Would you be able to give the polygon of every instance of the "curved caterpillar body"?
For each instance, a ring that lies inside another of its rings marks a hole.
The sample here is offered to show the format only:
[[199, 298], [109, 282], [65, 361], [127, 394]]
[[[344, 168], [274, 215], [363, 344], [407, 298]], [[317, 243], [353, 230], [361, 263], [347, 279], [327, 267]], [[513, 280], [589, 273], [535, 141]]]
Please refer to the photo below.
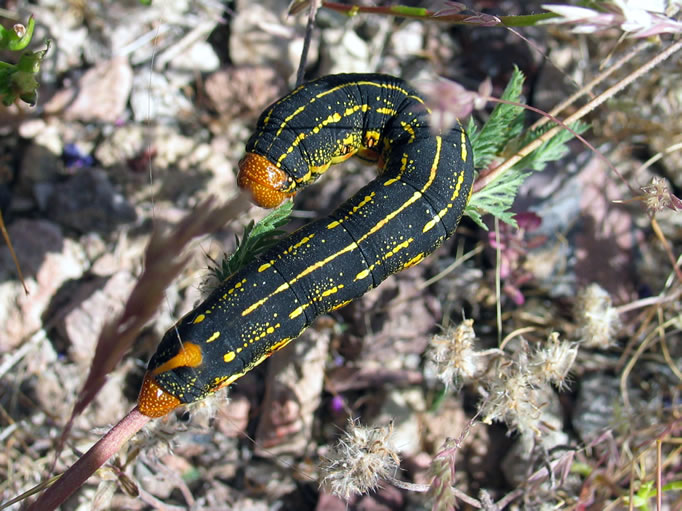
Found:
[[379, 162], [380, 175], [328, 216], [304, 226], [232, 276], [165, 334], [156, 353], [152, 356], [138, 401], [140, 412], [152, 417], [162, 416], [180, 404], [193, 402], [236, 380], [303, 332], [317, 316], [347, 304], [381, 283], [388, 276], [420, 262], [455, 231], [470, 195], [474, 174], [471, 148], [461, 125], [442, 135], [434, 135], [428, 124], [428, 114], [419, 95], [399, 78], [374, 74], [344, 74], [324, 77], [303, 85], [270, 106], [259, 119], [256, 131], [247, 144], [247, 156], [240, 162], [239, 186], [250, 190], [257, 204], [272, 207], [313, 181], [331, 165], [356, 154]]

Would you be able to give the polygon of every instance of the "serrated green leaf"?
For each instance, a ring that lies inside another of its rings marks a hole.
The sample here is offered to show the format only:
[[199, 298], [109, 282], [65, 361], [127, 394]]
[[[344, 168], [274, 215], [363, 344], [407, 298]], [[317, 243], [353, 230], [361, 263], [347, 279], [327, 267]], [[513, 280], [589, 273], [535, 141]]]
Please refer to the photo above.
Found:
[[[530, 154], [521, 159], [513, 168], [528, 169], [535, 171], [542, 171], [549, 162], [558, 160], [565, 156], [568, 152], [567, 142], [572, 139], [574, 135], [570, 131], [563, 129]], [[522, 145], [531, 142], [553, 127], [553, 124], [540, 130], [529, 133]], [[589, 128], [589, 124], [578, 122], [568, 126], [576, 133], [581, 134]]]
[[529, 172], [512, 169], [511, 170], [499, 176], [484, 188], [472, 196], [472, 198], [465, 210], [464, 214], [468, 216], [486, 231], [488, 230], [487, 226], [482, 222], [481, 213], [487, 213], [516, 228], [517, 226], [511, 207], [521, 185], [530, 174]]
[[241, 269], [249, 262], [276, 244], [286, 232], [278, 228], [288, 223], [293, 206], [293, 201], [288, 201], [273, 211], [257, 223], [251, 222], [246, 226], [241, 240], [236, 236], [236, 249], [231, 255], [225, 254], [221, 263], [210, 267], [209, 271], [214, 280], [220, 283], [235, 272]]
[[[510, 140], [518, 136], [523, 128], [523, 107], [504, 103], [498, 103], [485, 124], [480, 130], [472, 129], [472, 120], [469, 125], [469, 137], [471, 141], [474, 154], [474, 164], [476, 168], [482, 168], [488, 165], [495, 157], [499, 155]], [[525, 77], [521, 71], [515, 67], [513, 74], [502, 96], [503, 100], [515, 102], [519, 102]]]

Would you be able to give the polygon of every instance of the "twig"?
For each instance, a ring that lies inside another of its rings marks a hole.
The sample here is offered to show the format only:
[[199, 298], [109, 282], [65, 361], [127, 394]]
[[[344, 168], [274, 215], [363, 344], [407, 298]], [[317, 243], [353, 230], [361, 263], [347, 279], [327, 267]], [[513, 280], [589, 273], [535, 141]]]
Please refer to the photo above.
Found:
[[[682, 40], [679, 40], [642, 66], [600, 94], [563, 121], [563, 125], [569, 125], [579, 120], [625, 88], [640, 77], [671, 56], [682, 47]], [[532, 152], [563, 129], [562, 125], [557, 125], [524, 147], [513, 156], [508, 159], [485, 176], [477, 181], [476, 188], [480, 189], [511, 168], [523, 158]], [[597, 152], [600, 157], [606, 159], [603, 155]], [[608, 160], [609, 168], [613, 167]], [[627, 183], [621, 175], [622, 180]]]
[[20, 280], [23, 286], [26, 295], [29, 295], [29, 291], [26, 285], [24, 277], [17, 257], [10, 239], [9, 234], [6, 229], [2, 215], [0, 211], [0, 230], [10, 252], [11, 257], [14, 263]]
[[[540, 14], [512, 16], [486, 16], [486, 21], [482, 22], [479, 16], [468, 14], [457, 14], [441, 15], [434, 11], [419, 7], [413, 7], [398, 5], [375, 7], [377, 6], [362, 6], [345, 4], [331, 1], [322, 1], [322, 7], [352, 16], [360, 13], [390, 15], [399, 17], [448, 23], [481, 26], [532, 26], [541, 21], [557, 17], [554, 13], [545, 12]], [[492, 18], [496, 19], [494, 23], [489, 22]]]
[[77, 489], [127, 441], [145, 425], [151, 419], [144, 415], [136, 407], [125, 417], [94, 445], [73, 465], [63, 474], [58, 479], [58, 484], [51, 485], [34, 503], [29, 506], [28, 511], [52, 511], [63, 502]]
[[304, 44], [301, 53], [297, 75], [296, 86], [302, 85], [304, 79], [306, 63], [314, 26], [314, 22], [319, 5], [319, 0], [312, 0], [309, 9], [309, 13], [304, 40]]
[[677, 324], [679, 317], [675, 316], [653, 329], [646, 337], [638, 347], [636, 351], [623, 369], [620, 379], [620, 389], [623, 400], [623, 405], [626, 410], [630, 410], [632, 409], [627, 388], [627, 381], [632, 370], [640, 357], [645, 350], [648, 349], [656, 334], [664, 335], [666, 327]]
[[[423, 484], [409, 483], [390, 476], [386, 479], [393, 485], [404, 490], [420, 493], [427, 493], [431, 488], [431, 486], [427, 484]], [[454, 495], [459, 499], [477, 509], [482, 508], [481, 503], [476, 499], [467, 495], [453, 486], [451, 489]]]
[[[632, 50], [617, 61], [607, 69], [601, 73], [569, 97], [554, 107], [548, 114], [556, 116], [582, 96], [590, 93], [591, 90], [628, 62], [649, 45], [649, 42], [645, 41], [637, 45]], [[549, 117], [542, 117], [532, 125], [528, 130], [534, 130], [550, 121]]]

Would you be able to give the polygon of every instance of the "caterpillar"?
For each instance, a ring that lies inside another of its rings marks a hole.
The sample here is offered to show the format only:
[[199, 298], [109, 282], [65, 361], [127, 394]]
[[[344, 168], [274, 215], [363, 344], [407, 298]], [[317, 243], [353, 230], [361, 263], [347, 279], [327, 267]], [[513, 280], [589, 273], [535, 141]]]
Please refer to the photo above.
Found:
[[365, 294], [392, 274], [419, 263], [455, 231], [471, 194], [474, 175], [472, 149], [461, 124], [442, 134], [433, 134], [428, 121], [428, 111], [418, 93], [399, 78], [377, 74], [342, 74], [323, 77], [300, 86], [268, 107], [259, 119], [239, 166], [238, 185], [251, 193], [254, 202], [264, 207], [275, 207], [323, 174], [330, 166], [355, 155], [378, 163], [379, 175], [329, 215], [300, 228], [227, 279], [206, 300], [179, 320], [163, 337], [155, 354], [150, 359], [138, 400], [138, 409], [147, 416], [160, 417], [181, 404], [192, 403], [230, 384], [300, 335], [318, 316], [338, 308]]

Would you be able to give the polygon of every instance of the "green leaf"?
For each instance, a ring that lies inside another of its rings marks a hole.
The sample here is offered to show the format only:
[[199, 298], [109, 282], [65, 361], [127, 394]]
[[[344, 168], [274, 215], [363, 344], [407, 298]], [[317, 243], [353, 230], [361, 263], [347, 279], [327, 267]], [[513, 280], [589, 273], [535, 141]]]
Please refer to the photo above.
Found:
[[[480, 130], [473, 128], [473, 120], [469, 122], [468, 134], [471, 141], [474, 154], [474, 164], [477, 169], [485, 167], [496, 157], [501, 154], [502, 150], [510, 140], [518, 136], [523, 128], [523, 114], [524, 110], [522, 106], [511, 105], [503, 103], [498, 103], [485, 124]], [[505, 101], [519, 102], [525, 75], [515, 66], [513, 74], [502, 96]]]
[[514, 168], [498, 177], [474, 195], [465, 209], [464, 214], [468, 216], [482, 228], [488, 231], [486, 224], [482, 221], [481, 214], [486, 213], [490, 214], [502, 221], [516, 228], [517, 224], [514, 218], [514, 212], [511, 211], [511, 207], [521, 185], [531, 173], [523, 171]]
[[0, 62], [0, 98], [5, 105], [8, 106], [15, 102], [17, 98], [31, 105], [35, 104], [37, 100], [37, 91], [39, 84], [35, 77], [46, 54], [49, 50], [51, 43], [48, 39], [46, 43], [46, 49], [33, 52], [24, 52], [16, 65]]
[[9, 30], [0, 25], [0, 49], [7, 49], [13, 51], [19, 51], [25, 49], [31, 41], [35, 26], [35, 21], [33, 16], [30, 16], [26, 27], [18, 24], [14, 26], [20, 29], [19, 31], [15, 28]]
[[286, 232], [278, 228], [288, 223], [293, 206], [293, 201], [288, 201], [256, 223], [252, 221], [246, 226], [242, 239], [236, 238], [236, 250], [230, 255], [225, 254], [221, 263], [209, 268], [212, 277], [220, 283], [234, 273], [242, 268], [249, 262], [276, 244]]
[[[565, 156], [568, 152], [567, 142], [573, 138], [573, 134], [570, 130], [563, 129], [530, 154], [521, 159], [513, 168], [529, 169], [535, 171], [542, 171], [549, 162], [558, 160]], [[519, 144], [520, 147], [536, 139], [555, 125], [551, 124], [527, 134]], [[578, 122], [568, 126], [577, 133], [581, 134], [589, 128], [589, 124]]]
[[[521, 185], [533, 171], [542, 171], [549, 162], [557, 160], [566, 155], [568, 151], [567, 142], [573, 138], [573, 132], [564, 129], [527, 156], [523, 158], [511, 169], [506, 171], [473, 196], [464, 213], [482, 228], [488, 230], [482, 219], [482, 214], [491, 214], [507, 224], [517, 227], [511, 207]], [[467, 131], [473, 147], [476, 168], [484, 167], [503, 154], [516, 154], [518, 150], [547, 132], [554, 125], [550, 124], [521, 135], [523, 128], [523, 107], [501, 103], [496, 106], [483, 127], [479, 129], [473, 120], [469, 120]], [[503, 99], [515, 102], [519, 101], [523, 83], [523, 74], [517, 68], [503, 94]], [[583, 133], [589, 126], [584, 123], [575, 123], [569, 127], [578, 134]]]

